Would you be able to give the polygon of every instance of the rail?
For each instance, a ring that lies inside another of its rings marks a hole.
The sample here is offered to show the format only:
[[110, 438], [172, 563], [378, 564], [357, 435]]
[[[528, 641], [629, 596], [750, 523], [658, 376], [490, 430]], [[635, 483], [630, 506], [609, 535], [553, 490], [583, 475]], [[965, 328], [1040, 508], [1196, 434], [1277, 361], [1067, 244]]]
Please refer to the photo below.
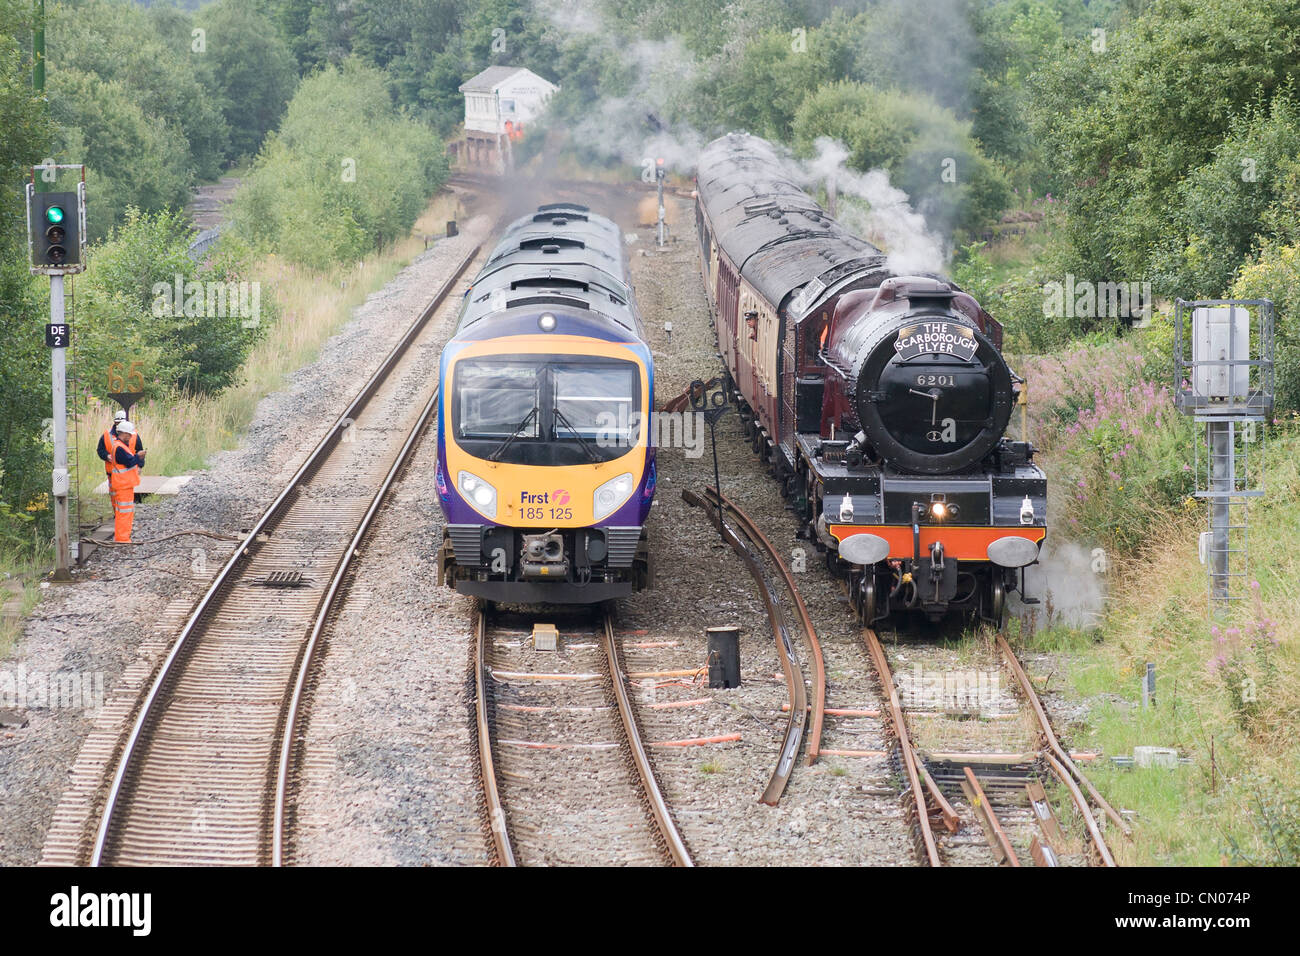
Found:
[[[89, 865], [101, 866], [123, 797], [129, 788], [128, 779], [141, 757], [148, 728], [169, 697], [167, 693], [184, 668], [178, 664], [197, 642], [210, 615], [228, 598], [233, 584], [273, 527], [286, 515], [306, 484], [313, 478], [343, 439], [347, 429], [376, 394], [482, 248], [476, 245], [461, 261], [424, 309], [237, 547], [211, 583], [182, 628], [138, 708], [134, 722], [121, 747], [106, 798], [99, 811], [99, 819]], [[312, 660], [309, 650], [304, 657], [277, 736], [286, 742], [280, 748], [282, 762], [295, 726], [285, 721], [298, 715], [305, 669]], [[337, 572], [330, 588], [318, 605], [310, 648], [315, 648], [315, 638], [331, 603], [341, 592], [341, 577]], [[409, 438], [363, 522], [367, 528], [401, 461], [415, 443]], [[278, 818], [273, 824], [276, 862], [282, 861], [283, 825]], [[277, 795], [272, 804], [282, 813], [283, 797], [278, 794], [284, 766], [276, 767]], [[342, 559], [349, 562], [360, 538], [355, 538]], [[412, 438], [427, 424], [427, 413], [421, 417]]]

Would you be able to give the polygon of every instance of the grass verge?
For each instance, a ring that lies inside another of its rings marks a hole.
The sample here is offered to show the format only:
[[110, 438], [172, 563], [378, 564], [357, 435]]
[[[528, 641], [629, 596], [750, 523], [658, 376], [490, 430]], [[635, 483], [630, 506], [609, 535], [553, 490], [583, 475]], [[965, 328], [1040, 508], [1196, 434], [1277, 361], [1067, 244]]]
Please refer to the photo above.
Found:
[[[1115, 805], [1133, 811], [1135, 841], [1111, 846], [1122, 863], [1144, 865], [1299, 864], [1300, 852], [1300, 668], [1300, 515], [1292, 505], [1300, 489], [1300, 428], [1287, 419], [1270, 429], [1265, 496], [1250, 507], [1250, 571], [1239, 601], [1228, 614], [1212, 616], [1207, 593], [1207, 573], [1197, 556], [1197, 535], [1207, 527], [1204, 505], [1193, 498], [1176, 507], [1134, 515], [1128, 538], [1142, 543], [1112, 554], [1107, 571], [1108, 604], [1100, 629], [1085, 631], [1058, 624], [1023, 639], [1030, 649], [1059, 654], [1066, 678], [1065, 696], [1080, 706], [1085, 718], [1069, 729], [1072, 746], [1126, 756], [1142, 745], [1176, 748], [1185, 762], [1173, 768], [1122, 769], [1107, 759], [1090, 766], [1088, 774]], [[1152, 456], [1142, 456], [1125, 477], [1133, 489], [1150, 489], [1163, 464]], [[1142, 708], [1141, 681], [1148, 662], [1156, 667], [1155, 706]], [[1054, 459], [1064, 464], [1085, 435], [1066, 437], [1046, 465], [1052, 474]], [[1076, 514], [1087, 513], [1087, 502], [1073, 502]]]

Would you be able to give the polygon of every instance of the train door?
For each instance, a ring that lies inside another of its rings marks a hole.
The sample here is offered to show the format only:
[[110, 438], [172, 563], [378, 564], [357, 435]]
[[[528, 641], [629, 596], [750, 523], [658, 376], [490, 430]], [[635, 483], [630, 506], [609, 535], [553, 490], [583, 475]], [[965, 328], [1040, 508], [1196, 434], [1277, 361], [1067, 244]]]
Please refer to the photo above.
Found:
[[740, 369], [744, 384], [743, 389], [756, 414], [760, 419], [764, 418], [757, 358], [759, 354], [759, 343], [760, 323], [756, 317], [752, 319], [747, 316], [757, 311], [754, 299], [742, 285], [739, 291], [737, 333], [741, 358]]
[[[742, 387], [743, 381], [740, 368], [742, 339], [739, 329], [736, 276], [729, 263], [720, 259], [719, 274], [724, 293], [720, 301], [717, 319], [720, 332], [720, 348], [728, 366], [735, 376], [737, 387]], [[722, 340], [721, 332], [725, 328], [725, 341]]]
[[719, 350], [726, 358], [730, 345], [730, 338], [725, 319], [726, 281], [726, 263], [719, 258], [713, 274], [713, 280], [711, 284], [711, 293]]
[[760, 391], [766, 424], [770, 434], [775, 437], [779, 427], [777, 400], [779, 389], [778, 381], [780, 356], [776, 314], [762, 302], [758, 302], [759, 320], [759, 330], [756, 354]]
[[778, 385], [778, 406], [780, 414], [780, 424], [779, 439], [782, 444], [789, 443], [788, 452], [792, 461], [796, 415], [794, 404], [796, 400], [795, 380], [796, 376], [796, 354], [797, 334], [788, 327], [788, 316], [778, 316], [779, 320], [778, 328], [780, 361]]

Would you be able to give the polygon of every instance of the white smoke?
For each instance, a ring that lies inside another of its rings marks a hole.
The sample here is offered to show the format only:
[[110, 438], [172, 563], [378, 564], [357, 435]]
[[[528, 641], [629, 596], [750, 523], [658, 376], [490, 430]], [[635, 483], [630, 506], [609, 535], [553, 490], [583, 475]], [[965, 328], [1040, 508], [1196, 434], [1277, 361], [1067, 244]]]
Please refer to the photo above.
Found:
[[676, 111], [672, 105], [688, 95], [699, 69], [695, 57], [674, 36], [661, 40], [639, 39], [632, 43], [621, 39], [598, 6], [585, 0], [533, 0], [534, 9], [545, 17], [551, 29], [588, 45], [594, 45], [623, 62], [632, 76], [631, 88], [621, 95], [605, 94], [577, 121], [566, 124], [572, 141], [603, 156], [634, 166], [642, 166], [647, 159], [663, 159], [668, 168], [683, 171], [693, 169], [706, 138], [687, 124], [668, 121]]
[[[702, 65], [678, 39], [624, 41], [607, 21], [604, 12], [590, 0], [533, 0], [534, 9], [545, 17], [551, 29], [586, 44], [597, 44], [628, 66], [633, 77], [631, 88], [623, 95], [603, 95], [568, 131], [573, 141], [600, 154], [637, 167], [661, 157], [668, 168], [682, 172], [695, 169], [701, 149], [710, 138], [686, 123], [669, 120], [680, 111], [675, 108], [689, 93]], [[812, 190], [833, 179], [841, 201], [835, 213], [846, 228], [885, 250], [890, 269], [899, 274], [944, 271], [949, 256], [944, 243], [929, 230], [924, 217], [913, 208], [906, 193], [891, 184], [888, 172], [875, 168], [864, 173], [847, 166], [848, 150], [839, 142], [825, 136], [816, 140], [817, 155], [806, 161], [789, 161], [789, 176]], [[739, 40], [763, 30], [769, 22], [762, 2], [731, 4], [726, 13], [735, 28], [734, 42], [720, 55], [724, 61], [737, 53]], [[783, 156], [789, 157], [788, 150], [778, 147]]]
[[1096, 627], [1101, 623], [1106, 598], [1105, 555], [1100, 549], [1091, 549], [1058, 536], [1048, 538], [1043, 548], [1039, 563], [1026, 569], [1025, 582], [1028, 595], [1042, 601], [1037, 605], [1024, 605], [1017, 593], [1007, 603], [1011, 616], [1025, 617], [1031, 614], [1036, 615], [1037, 626], [1045, 627], [1057, 622], [1085, 630]]
[[[819, 137], [815, 143], [817, 155], [798, 164], [798, 180], [807, 188], [833, 184], [841, 200], [835, 217], [850, 231], [881, 247], [888, 254], [888, 266], [895, 274], [944, 271], [948, 258], [943, 241], [930, 231], [923, 216], [911, 207], [907, 194], [891, 184], [886, 171], [877, 168], [862, 173], [847, 166], [848, 149], [841, 143], [828, 137]], [[846, 198], [864, 201], [865, 209], [858, 203], [842, 201]]]

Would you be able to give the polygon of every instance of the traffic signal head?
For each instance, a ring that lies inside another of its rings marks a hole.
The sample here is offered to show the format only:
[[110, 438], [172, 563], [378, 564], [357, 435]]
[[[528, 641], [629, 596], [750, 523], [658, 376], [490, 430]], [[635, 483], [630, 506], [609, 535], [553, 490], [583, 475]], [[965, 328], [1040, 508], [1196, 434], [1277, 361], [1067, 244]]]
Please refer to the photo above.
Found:
[[32, 194], [31, 236], [32, 262], [34, 267], [59, 267], [80, 264], [80, 243], [77, 193], [73, 192], [37, 193]]

